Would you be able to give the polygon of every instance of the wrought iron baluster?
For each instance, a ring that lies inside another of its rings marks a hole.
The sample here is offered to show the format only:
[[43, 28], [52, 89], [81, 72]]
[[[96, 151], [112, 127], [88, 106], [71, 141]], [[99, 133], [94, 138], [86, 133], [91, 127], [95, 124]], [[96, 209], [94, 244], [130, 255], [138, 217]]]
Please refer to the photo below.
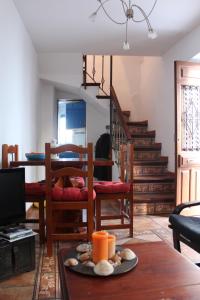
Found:
[[85, 90], [86, 88], [86, 84], [87, 80], [86, 75], [87, 77], [87, 56], [85, 55], [83, 55], [83, 83]]
[[101, 87], [103, 91], [105, 81], [104, 74], [104, 56], [102, 56], [102, 70], [101, 83]]
[[95, 55], [93, 55], [93, 62], [92, 73], [92, 77], [95, 82], [96, 67], [95, 69]]

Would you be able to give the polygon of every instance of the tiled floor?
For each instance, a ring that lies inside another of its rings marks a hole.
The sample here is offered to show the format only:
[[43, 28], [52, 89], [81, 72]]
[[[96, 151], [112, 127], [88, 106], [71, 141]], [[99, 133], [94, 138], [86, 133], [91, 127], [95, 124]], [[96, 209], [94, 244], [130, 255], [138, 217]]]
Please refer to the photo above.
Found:
[[[55, 299], [60, 299], [60, 294], [56, 261], [56, 252], [54, 260], [45, 256], [45, 249], [39, 249], [39, 244], [37, 240], [36, 252], [37, 252], [37, 267], [35, 271], [22, 274], [0, 282], [0, 300], [18, 300]], [[115, 231], [115, 235], [117, 236], [117, 244], [132, 243], [141, 243], [147, 241], [155, 242], [157, 241], [164, 240], [172, 246], [172, 236], [171, 231], [168, 227], [168, 216], [134, 216], [134, 238], [128, 238], [126, 230]], [[182, 253], [194, 262], [200, 262], [200, 255], [196, 253], [192, 250], [185, 246], [182, 249]], [[39, 252], [43, 254], [39, 256]]]

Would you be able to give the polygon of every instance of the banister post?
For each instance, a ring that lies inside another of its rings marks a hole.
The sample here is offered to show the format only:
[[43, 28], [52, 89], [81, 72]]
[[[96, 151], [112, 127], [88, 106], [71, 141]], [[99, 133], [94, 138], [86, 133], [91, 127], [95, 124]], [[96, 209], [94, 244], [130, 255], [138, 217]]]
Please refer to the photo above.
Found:
[[87, 55], [83, 55], [83, 83], [85, 90], [86, 88], [86, 81], [87, 67]]

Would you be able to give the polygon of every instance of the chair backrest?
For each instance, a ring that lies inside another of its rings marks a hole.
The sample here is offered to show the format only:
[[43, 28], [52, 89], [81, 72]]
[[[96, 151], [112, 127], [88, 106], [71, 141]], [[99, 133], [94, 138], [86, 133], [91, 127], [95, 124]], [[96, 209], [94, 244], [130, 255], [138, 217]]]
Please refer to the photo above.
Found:
[[9, 162], [12, 161], [18, 161], [18, 145], [13, 145], [3, 144], [2, 147], [2, 168], [9, 168]]
[[[92, 143], [88, 143], [87, 147], [78, 146], [73, 144], [67, 144], [56, 147], [51, 147], [51, 143], [45, 143], [45, 158], [46, 176], [47, 188], [46, 192], [48, 197], [51, 201], [51, 192], [52, 182], [56, 179], [62, 177], [83, 177], [87, 179], [88, 191], [89, 198], [92, 199], [93, 195], [93, 147]], [[58, 169], [53, 169], [53, 161], [51, 158], [51, 154], [58, 154], [64, 152], [73, 152], [79, 154], [79, 160], [84, 166], [84, 170], [79, 166], [74, 168], [73, 163], [74, 159], [72, 159], [72, 166], [66, 167], [61, 167]], [[85, 165], [84, 162], [86, 159], [87, 163]]]
[[120, 147], [120, 169], [120, 179], [122, 182], [126, 182], [133, 183], [133, 167], [134, 149], [134, 145], [131, 143], [127, 143], [129, 144], [121, 144]]

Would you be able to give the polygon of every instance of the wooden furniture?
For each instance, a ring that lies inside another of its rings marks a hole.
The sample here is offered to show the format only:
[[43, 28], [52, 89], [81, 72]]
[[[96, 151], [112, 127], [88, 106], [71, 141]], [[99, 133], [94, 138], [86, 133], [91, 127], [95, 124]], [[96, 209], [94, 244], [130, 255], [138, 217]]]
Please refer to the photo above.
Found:
[[[96, 216], [96, 230], [121, 229], [129, 229], [129, 234], [132, 238], [133, 234], [133, 144], [129, 144], [125, 145], [120, 145], [120, 182], [112, 182], [102, 181], [94, 183], [94, 188], [96, 192], [95, 208]], [[102, 210], [102, 201], [108, 201], [119, 201], [119, 212], [117, 215], [114, 211], [108, 215], [103, 215]], [[109, 224], [101, 223], [106, 220], [120, 220], [120, 224], [116, 224], [116, 221]]]
[[66, 254], [69, 249], [62, 248], [58, 254], [62, 296], [62, 300], [91, 300], [95, 299], [108, 300], [119, 300], [123, 299], [130, 300], [135, 299], [139, 300], [172, 299], [179, 299], [183, 300], [194, 299], [199, 299], [200, 289], [200, 269], [187, 259], [164, 242], [150, 242], [127, 245], [123, 246], [132, 249], [137, 255], [139, 260], [137, 266], [129, 272], [117, 276], [101, 277], [84, 276], [68, 269], [63, 263], [65, 260]]
[[177, 206], [172, 213], [169, 218], [169, 223], [170, 221], [169, 227], [172, 229], [173, 235], [174, 248], [180, 252], [181, 252], [180, 242], [184, 243], [199, 253], [200, 253], [200, 217], [198, 216], [187, 216], [181, 215], [181, 212], [185, 209], [191, 208], [196, 206], [200, 206], [200, 202], [196, 201], [193, 202], [183, 203]]
[[16, 241], [10, 242], [0, 238], [0, 266], [1, 264], [0, 273], [0, 280], [10, 278], [8, 277], [15, 276], [20, 273], [31, 271], [35, 269], [35, 236], [31, 236]]
[[[27, 219], [26, 218], [25, 223], [38, 223], [39, 225], [39, 229], [40, 241], [41, 243], [45, 241], [45, 213], [44, 209], [45, 193], [45, 188], [44, 184], [40, 184], [39, 182], [35, 183], [26, 183], [25, 186], [25, 194], [26, 202], [32, 203], [34, 202], [38, 203], [39, 207], [39, 217], [38, 219], [30, 218], [32, 219]], [[18, 145], [11, 145], [3, 144], [2, 147], [2, 168], [6, 168], [13, 167], [12, 163], [18, 163]], [[20, 167], [20, 163], [19, 165], [16, 165], [16, 167]]]
[[6, 144], [3, 144], [2, 147], [2, 168], [9, 168], [10, 159], [12, 161], [18, 161], [18, 145], [14, 144], [16, 145], [10, 145], [10, 146]]
[[[90, 240], [94, 226], [94, 211], [93, 204], [95, 196], [93, 189], [93, 145], [89, 142], [86, 148], [70, 144], [59, 146], [52, 149], [50, 143], [45, 143], [45, 158], [46, 180], [46, 201], [47, 205], [46, 208], [47, 212], [46, 216], [47, 224], [47, 252], [48, 256], [52, 255], [53, 240]], [[84, 166], [84, 171], [80, 167], [66, 167], [56, 168], [51, 157], [52, 154], [58, 154], [69, 151], [82, 154], [84, 157], [87, 156], [87, 165]], [[65, 187], [51, 186], [54, 179], [69, 177], [76, 177], [80, 176], [84, 177], [88, 187], [81, 189], [73, 187]], [[59, 211], [62, 212], [72, 211], [73, 210], [87, 210], [87, 221], [77, 220], [76, 222], [70, 223], [66, 215], [66, 220], [62, 218], [60, 222], [56, 215]], [[85, 227], [86, 231], [80, 230], [80, 227]], [[73, 229], [73, 232], [68, 232], [68, 229]]]
[[[88, 162], [87, 159], [83, 159], [80, 161], [79, 159], [75, 158], [60, 158], [52, 161], [52, 166], [53, 168], [68, 167], [81, 167], [85, 165], [87, 165]], [[11, 161], [10, 164], [11, 167], [28, 166], [45, 166], [45, 160], [21, 160], [19, 161]], [[98, 158], [93, 161], [93, 165], [96, 166], [111, 166], [115, 163], [111, 160], [104, 159], [100, 158]]]

